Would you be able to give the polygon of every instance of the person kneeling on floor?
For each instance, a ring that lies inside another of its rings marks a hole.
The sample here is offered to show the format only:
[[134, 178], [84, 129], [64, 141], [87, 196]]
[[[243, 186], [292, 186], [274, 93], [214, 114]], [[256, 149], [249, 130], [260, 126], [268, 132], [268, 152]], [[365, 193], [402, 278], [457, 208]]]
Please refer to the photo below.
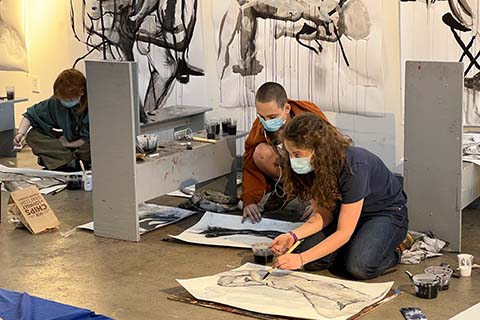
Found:
[[88, 170], [90, 165], [89, 122], [87, 100], [86, 79], [80, 71], [73, 69], [66, 69], [59, 74], [53, 85], [53, 96], [28, 108], [24, 114], [17, 133], [14, 138], [14, 145], [23, 146], [25, 142], [32, 148], [32, 152], [38, 157], [38, 164], [50, 170], [67, 171], [77, 171], [81, 169], [78, 161], [83, 161]]
[[[286, 192], [311, 201], [315, 213], [303, 225], [288, 233], [280, 235], [273, 240], [271, 246], [274, 253], [279, 256], [275, 266], [282, 269], [298, 269], [303, 267], [307, 270], [318, 270], [328, 268], [338, 268], [356, 279], [369, 279], [381, 275], [399, 263], [401, 253], [398, 247], [406, 237], [408, 226], [407, 200], [401, 184], [380, 158], [369, 151], [352, 145], [352, 141], [319, 116], [311, 113], [305, 113], [295, 117], [287, 124], [282, 136], [284, 146], [288, 154], [283, 165]], [[286, 254], [287, 250], [299, 239], [304, 239], [297, 251], [301, 253]]]

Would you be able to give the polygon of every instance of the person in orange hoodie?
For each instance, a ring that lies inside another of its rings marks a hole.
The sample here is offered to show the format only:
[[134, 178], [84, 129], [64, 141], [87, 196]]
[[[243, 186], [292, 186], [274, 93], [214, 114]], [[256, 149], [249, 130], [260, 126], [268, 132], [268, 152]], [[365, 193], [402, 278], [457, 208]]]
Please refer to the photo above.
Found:
[[[245, 151], [243, 157], [243, 175], [242, 180], [243, 222], [248, 218], [254, 223], [261, 221], [262, 204], [266, 193], [271, 192], [265, 207], [269, 206], [271, 210], [277, 210], [283, 207], [287, 201], [280, 185], [281, 173], [281, 167], [282, 147], [277, 135], [286, 122], [297, 115], [307, 112], [315, 113], [327, 121], [329, 121], [319, 107], [308, 101], [288, 99], [285, 89], [279, 84], [274, 82], [265, 82], [256, 92], [256, 109], [258, 117], [253, 123], [245, 143]], [[309, 217], [313, 210], [308, 205], [301, 219], [303, 220]], [[275, 207], [274, 202], [280, 203]]]

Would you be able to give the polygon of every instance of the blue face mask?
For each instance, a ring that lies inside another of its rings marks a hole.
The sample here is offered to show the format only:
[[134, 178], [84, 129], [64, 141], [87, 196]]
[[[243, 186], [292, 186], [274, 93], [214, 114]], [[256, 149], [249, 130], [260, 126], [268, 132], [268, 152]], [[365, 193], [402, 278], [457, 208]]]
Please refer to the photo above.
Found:
[[61, 102], [64, 107], [68, 108], [72, 108], [79, 104], [80, 100], [80, 98], [76, 98], [78, 99], [72, 99], [66, 100], [60, 99]]
[[310, 162], [310, 157], [305, 157], [303, 158], [290, 158], [290, 163], [292, 168], [295, 173], [300, 174], [306, 174], [311, 172], [314, 170]]
[[260, 117], [260, 121], [266, 131], [271, 132], [275, 132], [277, 131], [283, 126], [284, 122], [282, 118], [280, 117], [272, 119], [266, 120]]

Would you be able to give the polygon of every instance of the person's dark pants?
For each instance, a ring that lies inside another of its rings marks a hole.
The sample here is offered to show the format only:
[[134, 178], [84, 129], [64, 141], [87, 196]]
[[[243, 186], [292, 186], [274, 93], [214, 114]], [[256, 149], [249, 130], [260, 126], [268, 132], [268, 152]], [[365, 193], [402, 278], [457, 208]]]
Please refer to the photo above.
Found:
[[[362, 213], [355, 230], [352, 236], [348, 242], [338, 250], [327, 256], [307, 264], [304, 266], [305, 270], [312, 271], [320, 270], [329, 268], [336, 269], [338, 268], [349, 274], [356, 279], [369, 279], [377, 277], [400, 262], [400, 254], [396, 249], [401, 242], [405, 239], [408, 228], [408, 214], [407, 207], [403, 205], [397, 207], [393, 207], [381, 212], [370, 213]], [[335, 232], [337, 228], [338, 218], [338, 214], [336, 219], [321, 231], [305, 239], [299, 248], [297, 252], [303, 252], [313, 247]]]
[[71, 164], [75, 159], [90, 162], [90, 145], [87, 140], [80, 148], [70, 148], [64, 147], [58, 139], [63, 134], [53, 131], [49, 134], [46, 134], [39, 130], [33, 128], [27, 133], [26, 140], [27, 144], [32, 148], [32, 152], [41, 159], [46, 168], [50, 170], [59, 170]]

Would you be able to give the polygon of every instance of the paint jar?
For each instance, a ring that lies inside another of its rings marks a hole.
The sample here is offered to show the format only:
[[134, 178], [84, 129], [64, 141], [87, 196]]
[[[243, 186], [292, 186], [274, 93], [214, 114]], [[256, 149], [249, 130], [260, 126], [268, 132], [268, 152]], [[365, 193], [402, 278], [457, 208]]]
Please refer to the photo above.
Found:
[[459, 254], [457, 255], [460, 274], [463, 277], [467, 277], [471, 276], [471, 272], [473, 263], [474, 256], [469, 254]]
[[71, 190], [78, 190], [82, 189], [83, 184], [83, 180], [81, 175], [70, 175], [66, 177], [66, 189]]
[[431, 266], [424, 269], [424, 273], [436, 275], [440, 280], [439, 290], [441, 291], [448, 290], [451, 277], [453, 273], [453, 271], [451, 268], [439, 266]]
[[215, 125], [215, 134], [218, 135], [220, 134], [220, 121], [216, 119], [211, 119], [211, 123]]
[[14, 100], [15, 96], [15, 87], [13, 86], [7, 86], [5, 87], [7, 99], [10, 100]]
[[222, 131], [223, 135], [225, 135], [229, 134], [229, 130], [228, 130], [230, 122], [231, 124], [231, 119], [229, 118], [224, 118], [222, 121]]
[[207, 139], [215, 139], [216, 129], [216, 123], [212, 122], [207, 122], [205, 125], [206, 130], [207, 134]]
[[228, 134], [231, 135], [236, 135], [237, 131], [237, 122], [238, 121], [234, 120], [228, 125]]
[[158, 135], [156, 134], [145, 134], [137, 136], [137, 140], [139, 145], [143, 150], [146, 154], [155, 152], [157, 149], [158, 139]]
[[92, 177], [91, 173], [89, 174], [85, 174], [83, 177], [83, 183], [84, 191], [90, 192], [91, 191], [92, 191], [93, 184], [92, 183]]
[[267, 263], [272, 262], [273, 258], [273, 253], [271, 249], [270, 247], [269, 249], [270, 243], [271, 242], [259, 242], [261, 243], [256, 243], [252, 245], [252, 249], [254, 258], [254, 261], [256, 264], [267, 265]]
[[415, 286], [416, 296], [426, 299], [432, 299], [437, 297], [439, 289], [440, 283], [440, 278], [433, 274], [419, 274], [412, 277], [413, 282]]

